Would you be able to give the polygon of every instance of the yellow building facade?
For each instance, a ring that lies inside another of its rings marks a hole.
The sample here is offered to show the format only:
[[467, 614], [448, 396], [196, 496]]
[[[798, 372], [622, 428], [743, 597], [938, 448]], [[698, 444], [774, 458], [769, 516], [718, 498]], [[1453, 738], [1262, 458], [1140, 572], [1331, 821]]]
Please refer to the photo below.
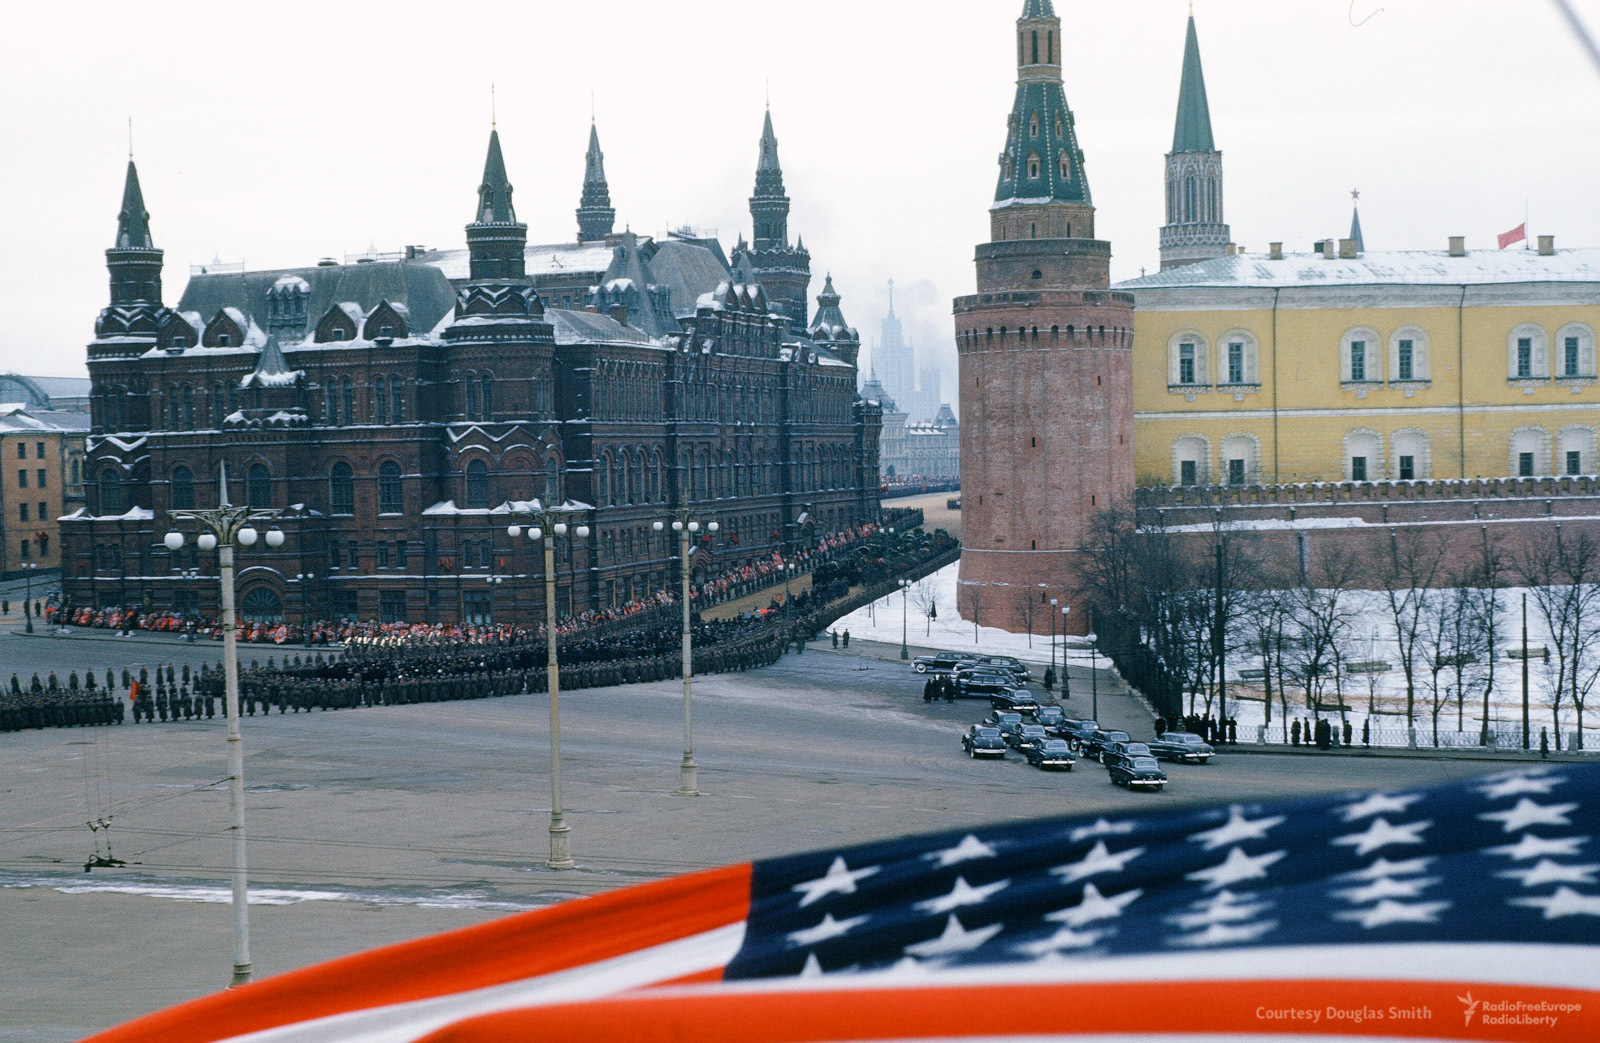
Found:
[[1125, 282], [1115, 287], [1135, 294], [1134, 385], [1136, 474], [1140, 485], [1235, 484], [1475, 478], [1598, 473], [1600, 393], [1596, 376], [1596, 331], [1600, 329], [1600, 249], [1557, 250], [1549, 237], [1541, 237], [1538, 250], [1468, 251], [1459, 239], [1440, 251], [1360, 252], [1353, 241], [1330, 242], [1321, 253], [1284, 254], [1276, 243], [1267, 255], [1238, 253]]
[[15, 403], [0, 404], [0, 577], [17, 577], [29, 570], [50, 570], [60, 568], [59, 517], [83, 506], [82, 464], [89, 419], [88, 413], [32, 412]]

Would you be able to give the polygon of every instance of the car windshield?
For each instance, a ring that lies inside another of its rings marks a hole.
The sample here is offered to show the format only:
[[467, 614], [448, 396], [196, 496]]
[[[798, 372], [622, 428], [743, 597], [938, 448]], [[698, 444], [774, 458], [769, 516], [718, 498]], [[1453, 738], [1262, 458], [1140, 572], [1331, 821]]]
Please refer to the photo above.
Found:
[[1159, 766], [1153, 757], [1134, 757], [1131, 762], [1133, 768], [1140, 769], [1155, 769]]

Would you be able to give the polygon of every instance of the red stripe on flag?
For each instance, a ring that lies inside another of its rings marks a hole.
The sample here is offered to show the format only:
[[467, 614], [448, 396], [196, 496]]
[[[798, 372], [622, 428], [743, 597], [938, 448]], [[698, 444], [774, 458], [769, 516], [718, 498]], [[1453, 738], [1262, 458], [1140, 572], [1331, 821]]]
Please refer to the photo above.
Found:
[[349, 956], [192, 1001], [90, 1037], [88, 1043], [202, 1043], [337, 1014], [436, 997], [519, 981], [619, 956], [741, 922], [748, 916], [750, 866], [745, 863], [609, 892], [459, 930]]
[[1504, 249], [1514, 243], [1526, 240], [1526, 222], [1509, 231], [1499, 234], [1497, 238], [1499, 248]]
[[[729, 986], [667, 994], [640, 992], [590, 1002], [521, 1009], [468, 1019], [424, 1037], [419, 1043], [503, 1043], [507, 1040], [581, 1040], [585, 1043], [809, 1043], [899, 1039], [1048, 1037], [1094, 1034], [1169, 1033], [1184, 1038], [1202, 1035], [1330, 1035], [1402, 1038], [1536, 1040], [1548, 1043], [1591, 1043], [1600, 1037], [1600, 991], [1497, 984], [1377, 981], [1190, 981], [881, 988], [820, 987], [749, 991]], [[1483, 1023], [1506, 1014], [1486, 1007], [1505, 1002], [1578, 1006], [1577, 1010], [1555, 1013], [1554, 1025]], [[1469, 1023], [1465, 1017], [1468, 994], [1479, 1002]]]

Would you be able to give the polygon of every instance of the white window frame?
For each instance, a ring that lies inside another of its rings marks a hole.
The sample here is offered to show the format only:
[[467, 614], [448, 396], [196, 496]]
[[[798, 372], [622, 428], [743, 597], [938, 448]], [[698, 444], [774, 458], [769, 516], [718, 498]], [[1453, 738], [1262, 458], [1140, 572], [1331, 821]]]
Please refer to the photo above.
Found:
[[[1408, 325], [1396, 329], [1389, 338], [1389, 351], [1388, 370], [1390, 383], [1407, 384], [1425, 384], [1431, 381], [1431, 361], [1430, 338], [1425, 330], [1418, 326]], [[1411, 341], [1412, 351], [1411, 377], [1401, 376], [1401, 341]]]
[[1576, 451], [1580, 453], [1580, 465], [1578, 474], [1583, 475], [1595, 474], [1597, 467], [1597, 440], [1595, 428], [1588, 425], [1575, 424], [1562, 427], [1557, 433], [1557, 456], [1552, 469], [1564, 476], [1568, 474], [1566, 461], [1569, 452]]
[[[1594, 331], [1583, 323], [1569, 323], [1562, 326], [1557, 332], [1554, 342], [1560, 353], [1559, 364], [1553, 367], [1557, 372], [1558, 379], [1594, 379], [1596, 375], [1596, 343]], [[1576, 338], [1578, 342], [1578, 373], [1568, 373], [1566, 367], [1566, 341], [1570, 338]]]
[[1172, 479], [1174, 485], [1182, 485], [1182, 462], [1193, 461], [1196, 466], [1196, 485], [1203, 486], [1211, 484], [1211, 446], [1208, 438], [1198, 433], [1192, 432], [1174, 440], [1171, 447], [1172, 467]]
[[[1384, 438], [1380, 432], [1366, 428], [1349, 431], [1343, 440], [1343, 456], [1342, 463], [1343, 481], [1375, 481], [1374, 471], [1382, 466], [1384, 459]], [[1357, 455], [1366, 459], [1366, 478], [1357, 480], [1353, 475], [1353, 459]]]
[[1219, 481], [1230, 485], [1231, 460], [1242, 459], [1244, 463], [1244, 485], [1260, 484], [1260, 438], [1251, 432], [1235, 431], [1221, 439], [1218, 444], [1219, 462]]
[[[1173, 390], [1191, 391], [1210, 388], [1211, 384], [1208, 360], [1208, 341], [1195, 330], [1184, 330], [1173, 335], [1169, 341], [1169, 387]], [[1194, 381], [1185, 384], [1181, 379], [1181, 347], [1186, 344], [1194, 345]]]
[[1533, 477], [1542, 477], [1552, 475], [1551, 463], [1552, 441], [1548, 430], [1535, 424], [1513, 429], [1508, 440], [1508, 477], [1520, 477], [1520, 453], [1532, 451], [1534, 458]]
[[[1243, 387], [1260, 386], [1258, 340], [1249, 330], [1233, 328], [1218, 338], [1218, 386]], [[1242, 379], [1234, 382], [1229, 368], [1231, 349], [1234, 344], [1242, 345]]]
[[[1507, 339], [1507, 376], [1509, 381], [1548, 381], [1550, 374], [1549, 343], [1546, 331], [1536, 324], [1524, 323], [1511, 330]], [[1527, 375], [1520, 374], [1519, 359], [1520, 342], [1524, 339], [1529, 340], [1530, 356], [1530, 369]]]
[[1389, 446], [1387, 474], [1391, 481], [1407, 480], [1401, 477], [1401, 456], [1408, 455], [1413, 457], [1413, 477], [1409, 480], [1426, 480], [1431, 478], [1431, 440], [1427, 432], [1419, 428], [1405, 428], [1393, 432], [1389, 437]]
[[[1360, 386], [1382, 385], [1383, 381], [1382, 360], [1374, 347], [1384, 341], [1377, 332], [1369, 327], [1355, 327], [1345, 332], [1340, 339], [1340, 378], [1342, 384]], [[1363, 343], [1363, 374], [1358, 378], [1353, 375], [1353, 345], [1358, 342]]]

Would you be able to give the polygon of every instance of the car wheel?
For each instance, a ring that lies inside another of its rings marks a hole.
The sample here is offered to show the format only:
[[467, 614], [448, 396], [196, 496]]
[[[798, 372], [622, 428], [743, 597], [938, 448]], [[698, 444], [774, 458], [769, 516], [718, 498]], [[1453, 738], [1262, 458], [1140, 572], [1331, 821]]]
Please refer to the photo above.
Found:
[[914, 668], [916, 672], [921, 673], [925, 673], [927, 668], [925, 664], [916, 664]]

